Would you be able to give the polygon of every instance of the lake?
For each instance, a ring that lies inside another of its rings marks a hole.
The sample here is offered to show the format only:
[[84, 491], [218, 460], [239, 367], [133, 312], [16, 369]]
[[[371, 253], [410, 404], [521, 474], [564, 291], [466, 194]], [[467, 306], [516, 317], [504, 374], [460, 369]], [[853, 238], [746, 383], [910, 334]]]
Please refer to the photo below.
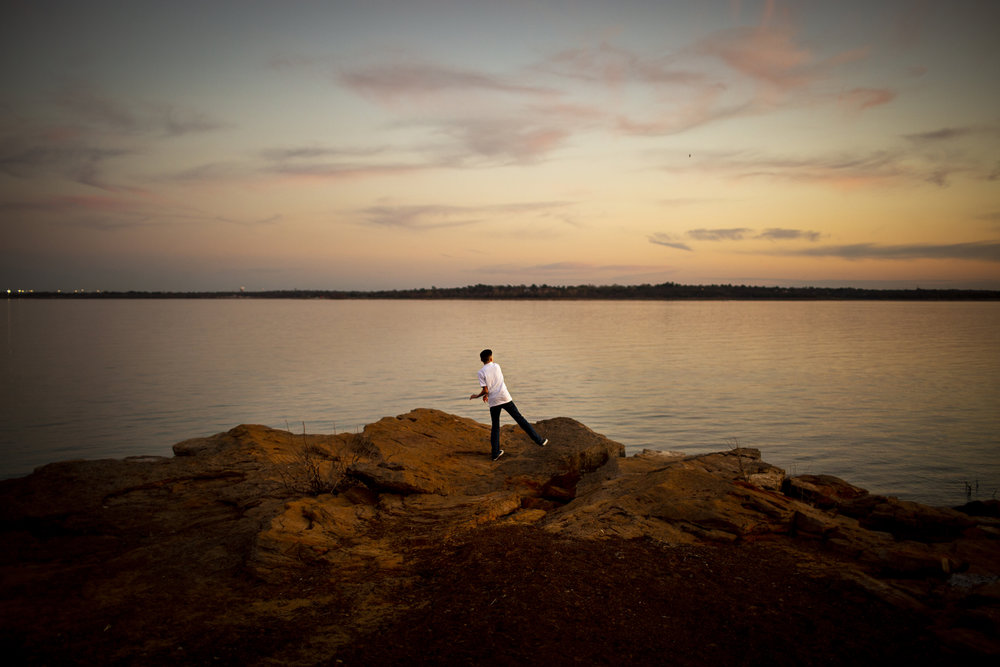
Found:
[[58, 460], [171, 454], [172, 443], [252, 423], [315, 433], [354, 431], [371, 422], [423, 406], [489, 422], [488, 408], [467, 398], [478, 389], [479, 350], [492, 348], [516, 403], [530, 421], [569, 416], [625, 445], [629, 454], [648, 448], [700, 453], [740, 446], [760, 448], [765, 460], [794, 474], [829, 473], [875, 492], [942, 506], [994, 497], [1000, 487], [1000, 302], [748, 301], [653, 301], [167, 300], [10, 300], [6, 302], [5, 348], [0, 360], [0, 477], [22, 476], [38, 465]]

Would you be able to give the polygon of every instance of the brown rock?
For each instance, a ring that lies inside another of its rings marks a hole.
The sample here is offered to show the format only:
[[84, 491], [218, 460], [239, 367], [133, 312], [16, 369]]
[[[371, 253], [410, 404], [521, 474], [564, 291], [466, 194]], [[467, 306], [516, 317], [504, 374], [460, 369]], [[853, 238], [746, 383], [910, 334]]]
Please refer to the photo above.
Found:
[[870, 530], [888, 532], [898, 539], [928, 542], [946, 542], [956, 538], [976, 523], [971, 517], [953, 509], [932, 507], [890, 497], [870, 496], [853, 502], [844, 504], [841, 508], [844, 513], [857, 517], [863, 526]]
[[839, 478], [828, 475], [798, 475], [787, 479], [784, 486], [783, 490], [787, 495], [823, 509], [839, 508], [843, 504], [868, 495], [868, 491], [850, 484]]
[[[200, 646], [190, 662], [331, 664], [338, 653], [400, 617], [446, 599], [440, 618], [456, 618], [447, 637], [460, 638], [470, 619], [501, 612], [509, 597], [566, 610], [585, 637], [597, 637], [607, 621], [583, 626], [584, 610], [612, 597], [657, 607], [657, 613], [674, 613], [670, 604], [648, 598], [642, 561], [607, 582], [604, 567], [568, 572], [534, 551], [515, 537], [545, 534], [545, 543], [613, 565], [616, 553], [668, 555], [682, 570], [711, 556], [736, 579], [712, 592], [731, 608], [744, 602], [739, 580], [759, 581], [758, 591], [775, 591], [767, 558], [744, 559], [743, 554], [767, 552], [813, 576], [864, 589], [866, 596], [928, 619], [948, 644], [983, 655], [996, 645], [985, 622], [1000, 606], [993, 584], [1000, 572], [996, 519], [876, 497], [833, 477], [800, 476], [784, 482], [784, 471], [761, 461], [760, 451], [743, 448], [695, 457], [652, 451], [624, 459], [624, 447], [568, 418], [546, 420], [535, 426], [551, 443], [539, 448], [514, 426], [503, 427], [504, 459], [489, 460], [489, 426], [434, 410], [420, 409], [368, 425], [361, 434], [298, 434], [252, 425], [176, 444], [174, 458], [140, 457], [117, 461], [80, 461], [47, 465], [25, 479], [0, 481], [0, 649], [24, 663], [176, 663]], [[424, 584], [441, 576], [438, 565], [471, 562], [495, 564], [495, 572], [449, 572], [449, 597], [426, 600]], [[751, 605], [747, 612], [765, 633], [785, 627]], [[477, 608], [483, 580], [502, 582]], [[507, 623], [523, 623], [527, 607], [510, 607]], [[538, 590], [557, 579], [560, 585], [540, 601]], [[546, 641], [564, 641], [558, 627], [546, 630]], [[573, 581], [587, 581], [588, 596], [577, 594]], [[507, 559], [519, 562], [520, 571], [504, 574]], [[817, 598], [802, 602], [802, 608], [833, 603]], [[965, 628], [973, 610], [981, 630]], [[530, 595], [517, 589], [527, 579], [534, 582]], [[699, 576], [718, 578], [707, 562]], [[786, 586], [801, 578], [783, 570]], [[683, 605], [702, 604], [697, 596], [688, 596]], [[632, 653], [626, 645], [606, 655]], [[964, 588], [948, 581], [978, 582]]]

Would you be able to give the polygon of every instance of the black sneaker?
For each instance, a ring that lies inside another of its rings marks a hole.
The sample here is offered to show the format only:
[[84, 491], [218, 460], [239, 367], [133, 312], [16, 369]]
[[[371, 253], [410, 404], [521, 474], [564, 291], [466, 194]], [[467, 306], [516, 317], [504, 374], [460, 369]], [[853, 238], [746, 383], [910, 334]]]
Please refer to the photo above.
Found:
[[549, 440], [546, 438], [543, 442], [539, 443], [541, 447], [542, 446], [546, 446], [548, 444]]
[[501, 449], [498, 455], [491, 460], [496, 461], [504, 454], [504, 450]]

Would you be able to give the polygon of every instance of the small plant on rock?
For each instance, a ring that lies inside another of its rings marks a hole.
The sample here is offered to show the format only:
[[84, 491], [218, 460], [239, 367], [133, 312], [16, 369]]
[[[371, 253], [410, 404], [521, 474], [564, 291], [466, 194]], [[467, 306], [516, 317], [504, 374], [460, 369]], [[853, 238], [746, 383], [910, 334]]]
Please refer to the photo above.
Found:
[[350, 435], [343, 453], [347, 456], [337, 456], [315, 444], [309, 443], [303, 421], [301, 439], [297, 444], [286, 422], [286, 426], [294, 454], [291, 461], [279, 472], [283, 486], [288, 493], [315, 496], [338, 493], [351, 484], [347, 471], [351, 465], [363, 459], [381, 460], [381, 453], [367, 434], [360, 432]]
[[729, 438], [725, 441], [730, 445], [731, 451], [737, 458], [737, 462], [740, 479], [745, 482], [749, 483], [750, 479], [750, 471], [744, 466], [742, 449], [737, 438]]

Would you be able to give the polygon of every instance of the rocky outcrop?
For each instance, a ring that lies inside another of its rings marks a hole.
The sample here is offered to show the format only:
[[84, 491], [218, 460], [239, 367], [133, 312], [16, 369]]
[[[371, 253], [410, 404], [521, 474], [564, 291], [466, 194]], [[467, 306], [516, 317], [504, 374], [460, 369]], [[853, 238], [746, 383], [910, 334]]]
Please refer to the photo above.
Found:
[[[927, 616], [929, 626], [946, 642], [983, 655], [1000, 652], [1000, 521], [993, 506], [981, 503], [964, 509], [934, 508], [869, 493], [837, 478], [813, 474], [791, 477], [763, 461], [758, 450], [743, 448], [696, 456], [650, 450], [625, 458], [624, 447], [569, 418], [555, 418], [535, 425], [551, 444], [539, 448], [514, 427], [503, 427], [505, 458], [493, 463], [488, 456], [489, 426], [439, 411], [420, 409], [368, 425], [360, 434], [298, 434], [247, 424], [220, 435], [177, 443], [173, 458], [144, 457], [114, 461], [79, 461], [46, 465], [27, 478], [0, 482], [0, 560], [4, 617], [17, 618], [33, 609], [29, 591], [50, 590], [82, 568], [100, 579], [100, 592], [78, 593], [78, 605], [94, 603], [87, 595], [122, 603], [150, 588], [152, 577], [195, 588], [212, 586], [213, 578], [243, 573], [262, 585], [286, 588], [318, 576], [335, 582], [356, 615], [325, 640], [334, 647], [348, 640], [351, 628], [369, 627], [392, 612], [391, 592], [413, 580], [414, 556], [485, 525], [523, 524], [569, 539], [593, 541], [641, 538], [665, 545], [734, 545], [763, 542], [794, 556], [803, 572], [852, 581], [891, 604]], [[256, 605], [257, 620], [280, 617], [289, 607]], [[307, 605], [308, 592], [283, 605]]]

